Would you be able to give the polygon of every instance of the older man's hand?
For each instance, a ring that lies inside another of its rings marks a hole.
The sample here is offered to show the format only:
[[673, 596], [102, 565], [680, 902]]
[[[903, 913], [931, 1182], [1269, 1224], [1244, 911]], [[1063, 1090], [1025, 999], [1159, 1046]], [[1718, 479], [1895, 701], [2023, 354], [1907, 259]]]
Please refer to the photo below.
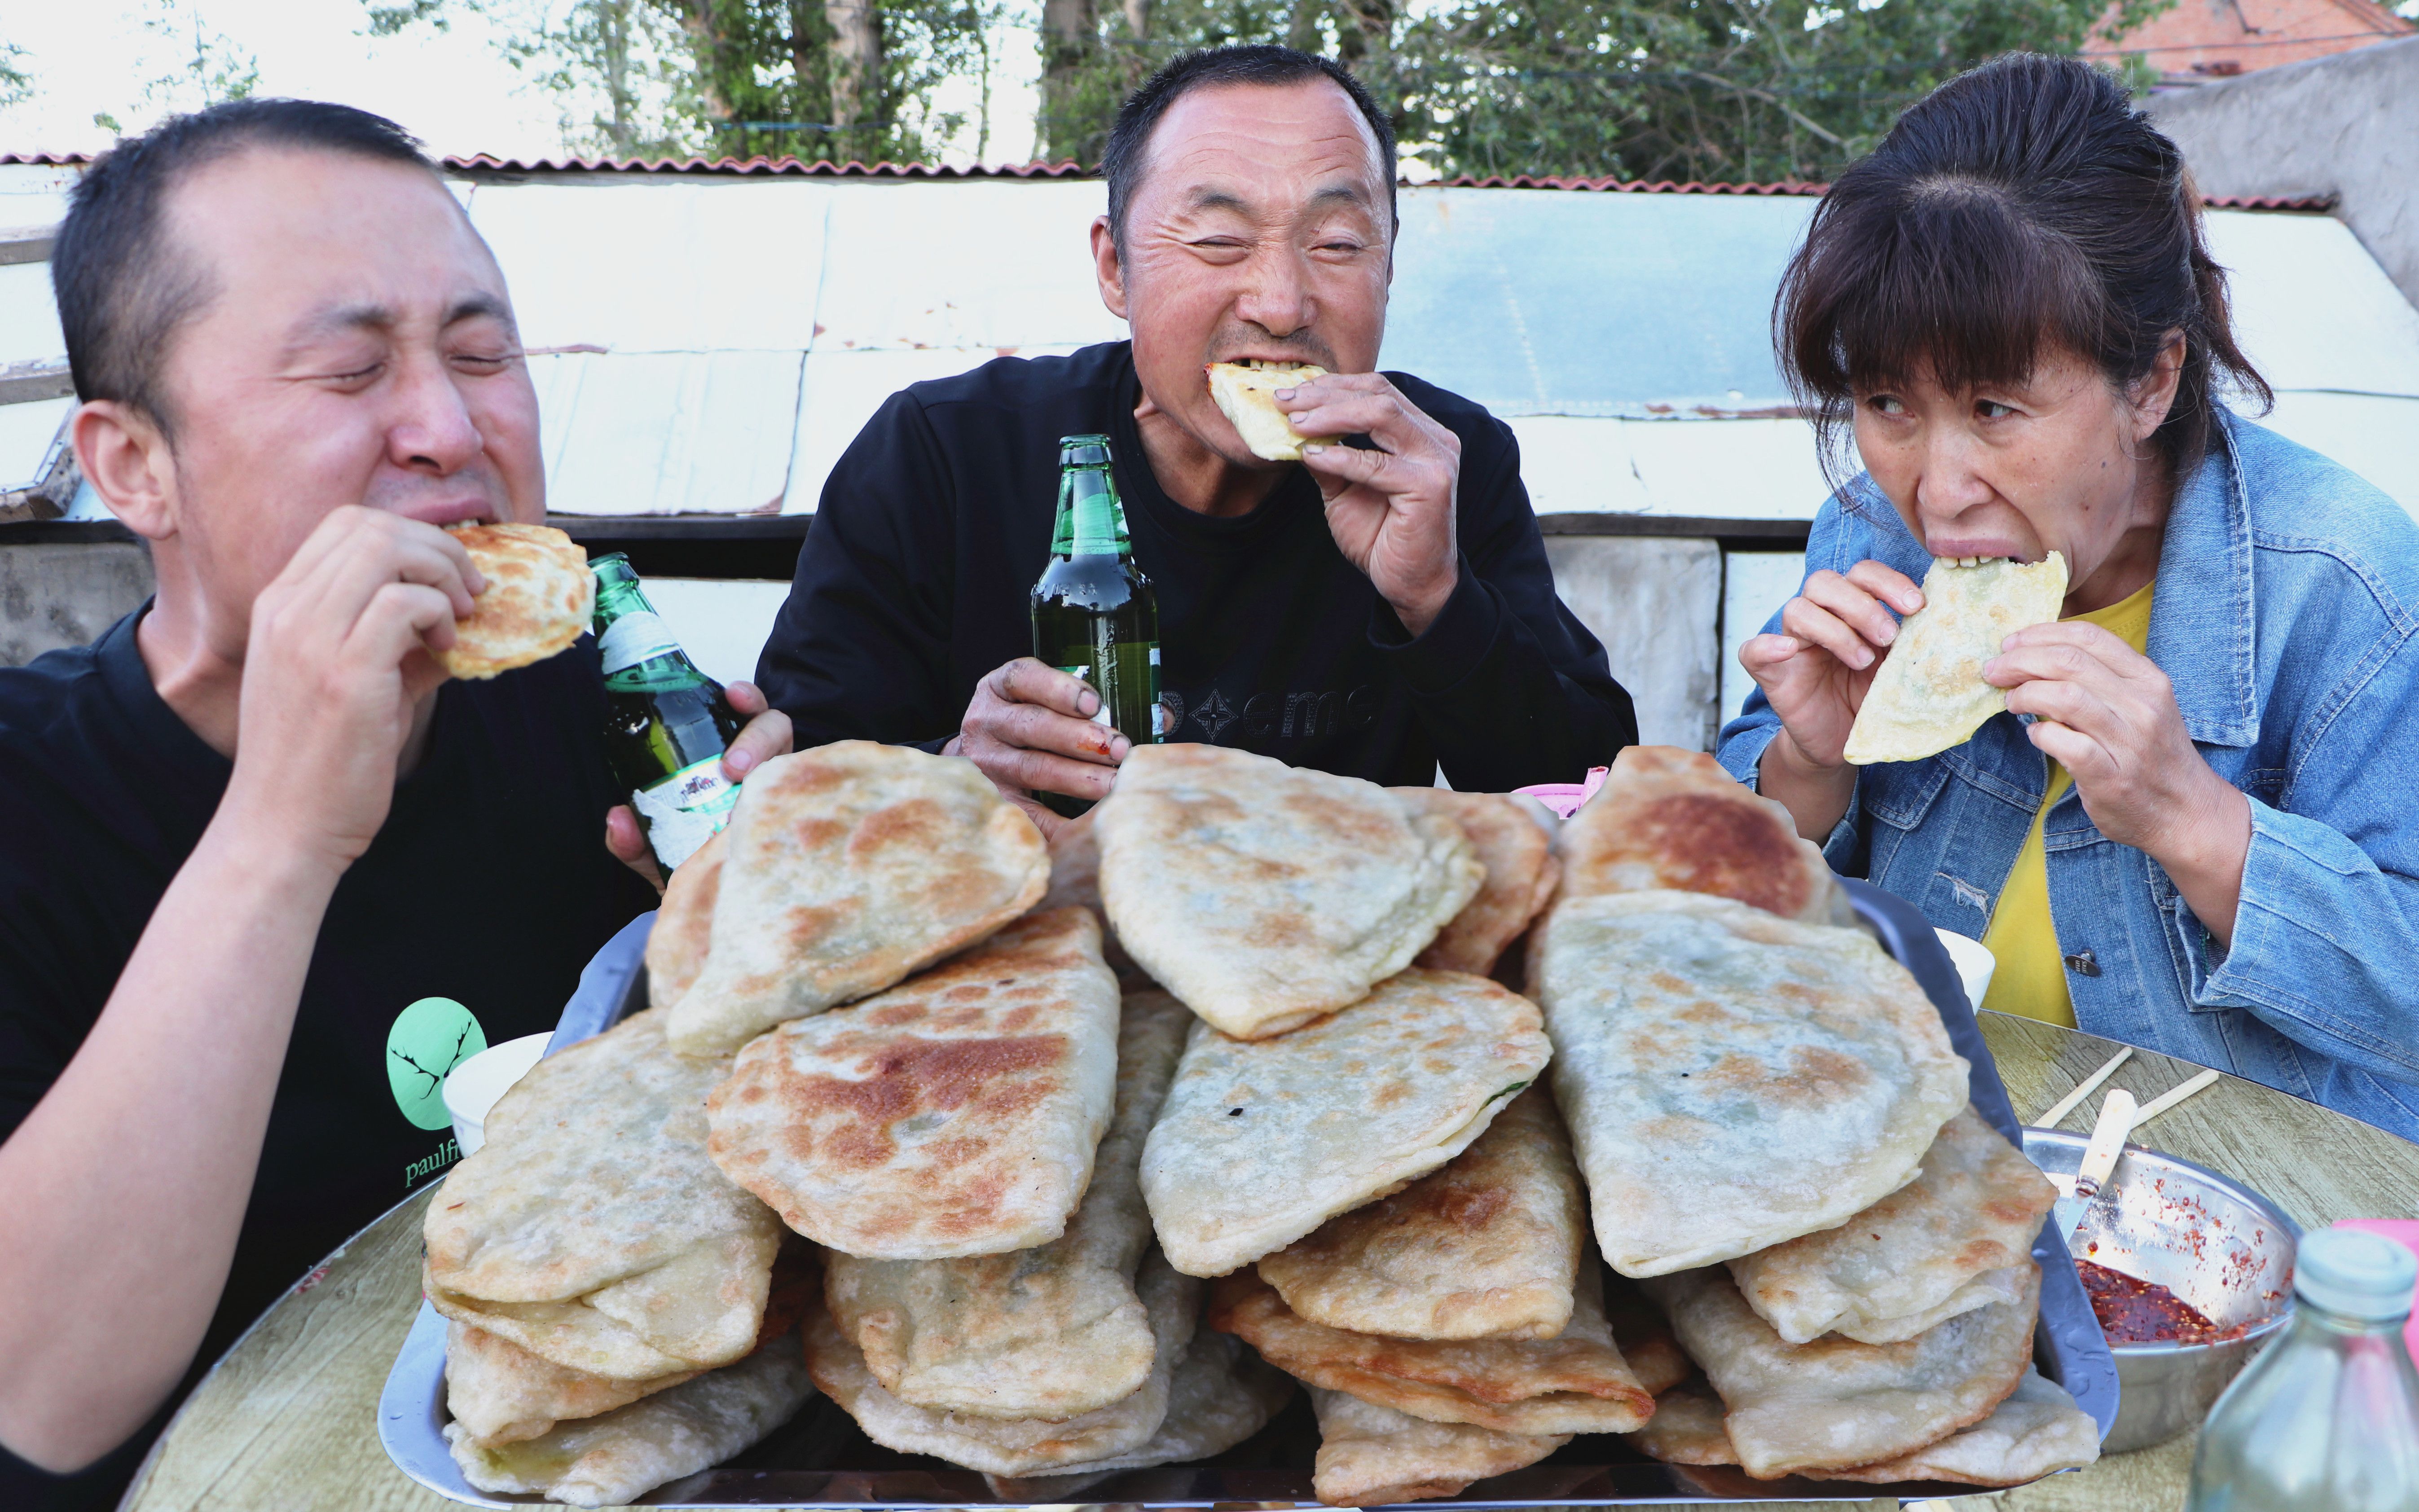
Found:
[[1304, 446], [1304, 465], [1321, 486], [1329, 526], [1341, 551], [1354, 566], [1367, 575], [1412, 637], [1425, 633], [1458, 582], [1456, 508], [1460, 450], [1459, 437], [1418, 409], [1379, 373], [1328, 375], [1274, 396], [1304, 436], [1367, 435], [1375, 450], [1328, 443]]
[[1092, 800], [1106, 797], [1132, 740], [1096, 718], [1102, 707], [1100, 693], [1080, 679], [1027, 656], [1004, 665], [980, 680], [964, 716], [960, 735], [944, 747], [944, 753], [971, 759], [1007, 798], [1024, 810], [1047, 838], [1065, 821], [1032, 798], [1032, 793], [1049, 793]]

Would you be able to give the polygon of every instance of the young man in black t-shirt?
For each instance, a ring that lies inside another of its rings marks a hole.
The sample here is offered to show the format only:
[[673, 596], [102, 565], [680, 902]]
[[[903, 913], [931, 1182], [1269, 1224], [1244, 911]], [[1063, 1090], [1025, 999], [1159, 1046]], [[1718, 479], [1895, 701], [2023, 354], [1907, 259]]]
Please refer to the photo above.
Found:
[[[0, 673], [0, 1505], [18, 1509], [113, 1504], [164, 1402], [307, 1266], [455, 1158], [437, 1087], [454, 1060], [485, 1043], [549, 1029], [589, 956], [655, 895], [624, 861], [642, 849], [602, 762], [602, 680], [593, 642], [487, 683], [449, 684], [434, 661], [481, 582], [443, 523], [544, 518], [537, 415], [501, 273], [433, 168], [393, 124], [339, 106], [270, 100], [218, 107], [123, 144], [86, 173], [54, 251], [53, 274], [80, 397], [72, 436], [85, 476], [154, 553], [158, 596], [92, 645]], [[744, 733], [726, 763], [733, 777], [788, 746], [786, 720], [770, 715]]]
[[[1032, 657], [1025, 596], [1048, 560], [1059, 437], [1108, 433], [1136, 560], [1158, 592], [1167, 738], [1230, 745], [1388, 784], [1427, 784], [1440, 765], [1454, 786], [1483, 791], [1579, 779], [1637, 738], [1633, 713], [1596, 640], [1558, 600], [1510, 431], [1474, 404], [1407, 376], [1372, 373], [1382, 335], [1395, 228], [1394, 142], [1383, 112], [1341, 67], [1286, 48], [1243, 46], [1179, 58], [1126, 101], [1106, 147], [1109, 210], [1091, 229], [1101, 292], [1133, 337], [1054, 360], [1001, 359], [961, 378], [915, 385], [886, 404], [832, 472], [758, 677], [809, 745], [852, 736], [924, 743], [970, 756], [1011, 797], [1035, 790], [1096, 799], [1106, 794], [1131, 735], [1092, 723], [1098, 694]], [[1355, 437], [1351, 444], [1309, 446], [1300, 466], [1254, 456], [1209, 395], [1204, 363], [1252, 358], [1318, 363], [1333, 374], [1277, 396], [1302, 435]], [[1045, 832], [1059, 821], [1027, 802]]]

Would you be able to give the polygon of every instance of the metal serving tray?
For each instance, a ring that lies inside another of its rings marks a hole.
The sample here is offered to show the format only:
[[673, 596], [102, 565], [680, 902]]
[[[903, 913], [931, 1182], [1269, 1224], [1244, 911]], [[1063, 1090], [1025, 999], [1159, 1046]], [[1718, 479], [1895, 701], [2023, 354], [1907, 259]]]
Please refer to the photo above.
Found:
[[[639, 1504], [693, 1507], [823, 1506], [875, 1509], [1005, 1505], [978, 1473], [875, 1445], [829, 1399], [818, 1396], [786, 1427], [730, 1462], [658, 1488]], [[1457, 1498], [1412, 1504], [1427, 1510], [1786, 1500], [1857, 1503], [1971, 1494], [1973, 1488], [1926, 1482], [1882, 1486], [1797, 1478], [1758, 1482], [1734, 1468], [1684, 1468], [1643, 1459], [1611, 1435], [1581, 1435], [1535, 1466], [1477, 1483]], [[1301, 1394], [1258, 1435], [1225, 1454], [1194, 1464], [1122, 1473], [1082, 1492], [1097, 1501], [1171, 1508], [1242, 1504], [1317, 1505], [1310, 1472], [1319, 1435], [1305, 1395]], [[415, 1481], [455, 1502], [486, 1508], [545, 1504], [538, 1497], [481, 1493], [465, 1482], [442, 1438], [444, 1320], [424, 1302], [381, 1393], [379, 1438], [394, 1463]], [[1842, 878], [1859, 916], [1894, 957], [1906, 964], [1936, 1005], [1955, 1049], [1972, 1064], [1972, 1102], [2019, 1149], [2022, 1132], [1949, 959], [1924, 918], [1906, 903], [1860, 882]], [[2043, 1374], [2065, 1386], [2105, 1436], [2117, 1417], [2119, 1390], [2114, 1363], [2055, 1221], [2046, 1222], [2032, 1249], [2044, 1273], [2034, 1356]], [[653, 914], [633, 921], [596, 955], [565, 1010], [548, 1054], [600, 1031], [646, 1002], [642, 954]]]

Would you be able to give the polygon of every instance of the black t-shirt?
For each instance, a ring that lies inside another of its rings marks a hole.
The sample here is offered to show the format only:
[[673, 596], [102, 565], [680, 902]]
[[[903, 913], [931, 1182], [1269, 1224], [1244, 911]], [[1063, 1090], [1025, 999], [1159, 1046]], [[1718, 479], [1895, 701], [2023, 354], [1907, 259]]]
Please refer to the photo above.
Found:
[[[456, 1055], [553, 1027], [587, 961], [621, 926], [655, 903], [654, 892], [602, 847], [603, 813], [617, 797], [603, 759], [603, 684], [594, 641], [585, 639], [567, 653], [489, 681], [444, 685], [422, 764], [397, 787], [386, 825], [335, 889], [309, 967], [228, 1284], [194, 1364], [197, 1375], [261, 1310], [347, 1237], [443, 1170], [458, 1155], [435, 1083]], [[135, 644], [136, 611], [90, 646], [53, 653], [20, 670], [0, 670], [0, 1139], [15, 1130], [67, 1065], [102, 1008], [162, 895], [210, 821], [232, 769], [158, 697]], [[87, 1473], [59, 1481], [0, 1453], [0, 1506], [108, 1506], [139, 1458], [146, 1434]]]
[[1558, 600], [1510, 430], [1476, 405], [1405, 374], [1388, 375], [1407, 398], [1462, 440], [1457, 508], [1460, 582], [1440, 616], [1415, 640], [1333, 542], [1316, 481], [1299, 467], [1248, 517], [1216, 519], [1182, 508], [1163, 492], [1147, 463], [1133, 415], [1140, 393], [1128, 344], [1116, 342], [1054, 359], [999, 359], [958, 378], [912, 385], [884, 405], [833, 470], [757, 676], [773, 703], [793, 716], [801, 748], [849, 737], [937, 745], [955, 733], [980, 677], [1032, 650], [1028, 594], [1048, 562], [1062, 435], [1107, 433], [1137, 565], [1157, 589], [1163, 698], [1175, 720], [1169, 739], [1218, 743], [1390, 785], [1427, 785], [1440, 763], [1453, 786], [1475, 792], [1579, 779], [1637, 738], [1633, 712], [1597, 641]]

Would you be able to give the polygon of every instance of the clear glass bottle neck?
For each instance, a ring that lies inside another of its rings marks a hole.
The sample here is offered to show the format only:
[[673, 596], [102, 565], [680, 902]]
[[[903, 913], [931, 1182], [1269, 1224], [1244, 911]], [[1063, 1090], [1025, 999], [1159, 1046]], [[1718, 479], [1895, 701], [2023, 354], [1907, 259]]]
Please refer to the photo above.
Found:
[[2409, 1313], [2383, 1319], [2367, 1319], [2331, 1310], [2297, 1293], [2295, 1300], [2295, 1329], [2305, 1327], [2341, 1337], [2382, 1337], [2399, 1335], [2408, 1320]]

